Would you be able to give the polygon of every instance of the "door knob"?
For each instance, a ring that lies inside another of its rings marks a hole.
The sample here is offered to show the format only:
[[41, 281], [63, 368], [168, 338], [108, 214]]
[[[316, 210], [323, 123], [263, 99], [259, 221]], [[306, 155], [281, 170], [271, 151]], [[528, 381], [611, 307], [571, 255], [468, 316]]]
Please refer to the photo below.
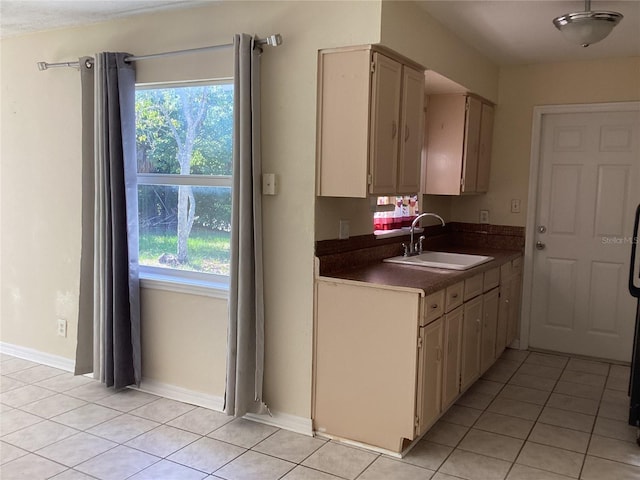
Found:
[[536, 249], [540, 250], [544, 250], [546, 248], [546, 244], [540, 241], [536, 242]]

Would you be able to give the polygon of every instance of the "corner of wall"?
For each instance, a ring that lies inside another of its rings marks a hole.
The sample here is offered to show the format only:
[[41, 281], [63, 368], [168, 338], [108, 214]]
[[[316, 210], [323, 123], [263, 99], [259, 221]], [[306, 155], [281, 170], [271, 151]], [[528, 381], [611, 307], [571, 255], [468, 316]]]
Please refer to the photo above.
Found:
[[380, 43], [462, 85], [471, 91], [494, 102], [498, 101], [498, 81], [499, 69], [497, 65], [466, 43], [431, 16], [415, 2], [383, 0], [381, 14]]

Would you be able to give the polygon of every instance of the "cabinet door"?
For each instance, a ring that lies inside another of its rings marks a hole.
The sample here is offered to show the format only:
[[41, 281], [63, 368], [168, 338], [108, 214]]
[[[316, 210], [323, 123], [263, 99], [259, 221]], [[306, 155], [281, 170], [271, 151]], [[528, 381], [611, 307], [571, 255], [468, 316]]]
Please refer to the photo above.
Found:
[[424, 175], [425, 194], [442, 195], [459, 195], [461, 186], [462, 163], [465, 121], [465, 107], [466, 97], [462, 95], [432, 95], [427, 98], [426, 119], [426, 153]]
[[462, 332], [463, 308], [462, 306], [445, 315], [444, 320], [444, 337], [443, 348], [444, 352], [443, 365], [443, 381], [442, 404], [444, 410], [454, 401], [460, 391], [460, 374], [461, 344]]
[[319, 431], [397, 452], [401, 451], [407, 439], [412, 440], [415, 433], [416, 399], [416, 381], [418, 377], [418, 324], [420, 312], [420, 296], [415, 293], [340, 283], [319, 281], [316, 285], [314, 352], [314, 428]]
[[423, 73], [406, 66], [403, 67], [401, 117], [400, 128], [400, 147], [398, 165], [398, 178], [397, 193], [417, 193], [420, 189], [421, 158], [423, 143], [424, 96], [425, 82]]
[[476, 193], [478, 169], [478, 156], [480, 141], [480, 129], [482, 113], [482, 103], [479, 99], [469, 96], [467, 99], [467, 108], [465, 126], [464, 155], [462, 176], [463, 174], [462, 193]]
[[509, 319], [510, 289], [510, 283], [509, 278], [504, 278], [503, 276], [500, 287], [500, 297], [496, 338], [496, 357], [500, 356], [506, 347], [507, 343], [507, 331]]
[[484, 373], [493, 363], [496, 357], [496, 338], [498, 317], [499, 305], [499, 289], [495, 288], [483, 295], [482, 331], [481, 340], [481, 373]]
[[483, 103], [481, 110], [480, 132], [478, 158], [477, 177], [476, 192], [481, 193], [487, 192], [489, 186], [490, 168], [494, 115], [494, 106]]
[[482, 297], [477, 297], [472, 300], [464, 304], [463, 328], [462, 337], [462, 354], [461, 377], [461, 391], [463, 391], [480, 376], [480, 345], [481, 333], [482, 311]]
[[371, 124], [370, 139], [370, 166], [371, 184], [369, 190], [371, 194], [388, 194], [396, 191], [396, 187], [398, 155], [398, 140], [400, 132], [399, 118], [400, 114], [400, 97], [402, 78], [402, 64], [375, 52], [373, 56], [374, 70], [372, 84]]
[[511, 279], [510, 284], [510, 290], [509, 307], [506, 340], [507, 346], [511, 344], [516, 338], [519, 330], [520, 310], [521, 276], [516, 274], [514, 274]]
[[371, 55], [368, 49], [339, 52], [321, 52], [318, 65], [318, 79], [317, 162], [318, 166], [317, 183], [317, 192], [319, 196], [339, 197], [368, 197], [368, 187], [367, 178], [369, 167], [369, 131], [371, 80]]
[[440, 317], [439, 319], [426, 326], [420, 328], [421, 334], [421, 352], [420, 357], [422, 362], [420, 368], [421, 377], [419, 381], [418, 408], [418, 435], [424, 433], [435, 421], [438, 417], [441, 411], [442, 383], [442, 365], [443, 321]]

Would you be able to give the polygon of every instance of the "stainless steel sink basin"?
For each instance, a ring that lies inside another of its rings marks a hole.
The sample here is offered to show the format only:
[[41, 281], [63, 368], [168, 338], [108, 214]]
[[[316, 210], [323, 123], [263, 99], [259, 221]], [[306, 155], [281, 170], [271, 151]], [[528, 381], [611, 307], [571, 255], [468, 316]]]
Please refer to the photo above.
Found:
[[383, 260], [385, 262], [417, 266], [447, 269], [454, 270], [466, 270], [490, 261], [495, 257], [485, 256], [432, 251], [428, 251], [421, 254], [409, 257], [400, 256], [388, 258]]

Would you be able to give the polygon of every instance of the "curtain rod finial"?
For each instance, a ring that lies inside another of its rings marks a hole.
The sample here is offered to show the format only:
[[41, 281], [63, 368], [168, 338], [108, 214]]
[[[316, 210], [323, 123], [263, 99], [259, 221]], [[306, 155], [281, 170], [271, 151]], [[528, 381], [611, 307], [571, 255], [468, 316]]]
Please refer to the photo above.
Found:
[[278, 46], [282, 44], [282, 36], [279, 34], [275, 34], [268, 36], [266, 39], [267, 45], [272, 46]]
[[42, 62], [37, 62], [37, 66], [39, 71], [44, 71], [48, 69], [48, 65], [47, 62], [40, 61]]

